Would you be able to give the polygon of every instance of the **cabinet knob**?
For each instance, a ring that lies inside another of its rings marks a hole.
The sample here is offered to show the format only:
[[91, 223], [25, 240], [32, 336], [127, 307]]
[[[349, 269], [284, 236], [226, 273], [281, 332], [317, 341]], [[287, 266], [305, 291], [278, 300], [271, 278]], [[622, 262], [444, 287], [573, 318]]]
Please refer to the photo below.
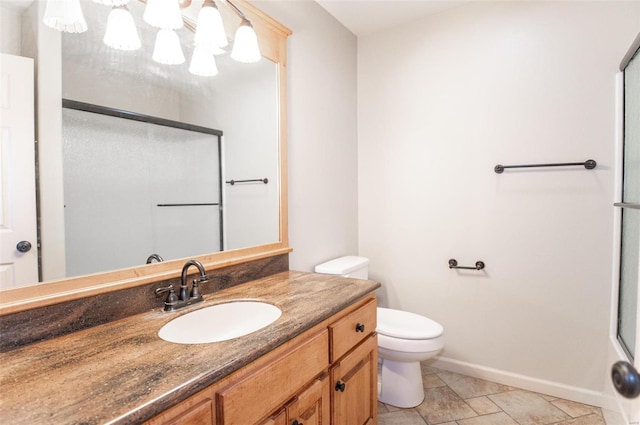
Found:
[[335, 386], [335, 390], [337, 391], [344, 392], [345, 390], [346, 384], [342, 382], [338, 381]]
[[305, 425], [297, 420], [294, 420], [291, 425]]
[[355, 328], [356, 332], [364, 332], [365, 330], [365, 325], [363, 324], [357, 323]]

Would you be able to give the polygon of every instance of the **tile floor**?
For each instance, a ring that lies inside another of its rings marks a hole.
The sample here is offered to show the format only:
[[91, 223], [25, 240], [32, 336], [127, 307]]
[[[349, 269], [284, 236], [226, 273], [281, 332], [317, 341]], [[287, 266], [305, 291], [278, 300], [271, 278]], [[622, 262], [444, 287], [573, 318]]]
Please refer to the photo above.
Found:
[[378, 425], [385, 425], [552, 425], [607, 425], [601, 409], [591, 406], [523, 390], [422, 365], [425, 400], [421, 405], [410, 409], [401, 409], [378, 402]]

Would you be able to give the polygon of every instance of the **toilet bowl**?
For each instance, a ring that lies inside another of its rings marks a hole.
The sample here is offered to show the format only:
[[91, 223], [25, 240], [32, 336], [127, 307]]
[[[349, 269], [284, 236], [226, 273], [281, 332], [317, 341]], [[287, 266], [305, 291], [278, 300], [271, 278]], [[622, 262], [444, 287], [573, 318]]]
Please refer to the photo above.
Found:
[[435, 356], [444, 346], [443, 328], [439, 323], [420, 315], [404, 311], [384, 308], [377, 308], [378, 355], [382, 361], [379, 375], [381, 384], [378, 398], [381, 402], [395, 406], [405, 408], [414, 407], [422, 403], [424, 399], [424, 392], [420, 362]]
[[[420, 362], [435, 356], [444, 346], [443, 327], [438, 323], [426, 317], [417, 314], [399, 310], [384, 308], [377, 308], [378, 351], [380, 364], [379, 373], [379, 401], [393, 406], [405, 408], [414, 407], [422, 403], [424, 395]], [[318, 273], [333, 274], [356, 278], [368, 279], [368, 259], [356, 256], [347, 256], [335, 259], [319, 265], [314, 269]]]

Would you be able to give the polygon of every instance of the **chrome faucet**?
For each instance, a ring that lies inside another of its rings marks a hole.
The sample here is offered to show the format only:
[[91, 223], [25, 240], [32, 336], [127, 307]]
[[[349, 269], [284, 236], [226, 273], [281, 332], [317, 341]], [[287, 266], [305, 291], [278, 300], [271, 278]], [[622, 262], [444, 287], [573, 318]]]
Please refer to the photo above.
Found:
[[[166, 287], [157, 288], [155, 291], [156, 294], [168, 293], [165, 303], [164, 311], [172, 311], [203, 301], [203, 298], [200, 292], [199, 284], [208, 281], [208, 278], [204, 267], [199, 261], [193, 260], [188, 260], [183, 266], [181, 274], [181, 281], [179, 293], [176, 295], [173, 285]], [[194, 266], [200, 271], [200, 278], [192, 280], [192, 287], [190, 292], [188, 292], [187, 274], [190, 266]]]

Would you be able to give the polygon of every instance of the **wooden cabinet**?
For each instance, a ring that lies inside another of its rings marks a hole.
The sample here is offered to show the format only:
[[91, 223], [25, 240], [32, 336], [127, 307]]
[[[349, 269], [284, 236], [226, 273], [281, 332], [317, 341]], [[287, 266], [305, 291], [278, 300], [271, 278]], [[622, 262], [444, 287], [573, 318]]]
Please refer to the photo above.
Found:
[[146, 425], [215, 425], [214, 406], [212, 394], [207, 389], [194, 395], [150, 420]]
[[327, 372], [313, 381], [308, 387], [303, 390], [283, 408], [266, 420], [260, 423], [260, 425], [290, 425], [294, 424], [303, 425], [330, 425], [330, 378]]
[[146, 425], [351, 425], [375, 425], [377, 420], [377, 363], [376, 302], [374, 296], [369, 296], [319, 324], [209, 387], [150, 420]]
[[276, 414], [262, 422], [258, 425], [288, 425], [287, 421], [286, 410], [283, 409], [279, 411]]
[[377, 340], [375, 335], [369, 335], [367, 339], [354, 350], [338, 361], [331, 369], [332, 387], [334, 391], [333, 398], [332, 425], [371, 425], [376, 423], [377, 417]]
[[294, 397], [299, 390], [328, 368], [328, 333], [326, 329], [302, 342], [291, 349], [270, 360], [268, 364], [245, 377], [239, 379], [216, 391], [216, 400], [219, 424], [230, 425], [243, 425], [256, 424], [262, 418]]
[[303, 391], [291, 402], [287, 405], [286, 409], [287, 415], [286, 424], [291, 425], [297, 423], [300, 425], [330, 425], [330, 380], [329, 375], [325, 373], [324, 375], [317, 379], [307, 388]]
[[377, 310], [375, 298], [374, 299], [339, 319], [329, 324], [329, 329], [331, 341], [331, 350], [330, 361], [333, 363], [363, 340], [374, 332], [376, 327], [376, 314]]

